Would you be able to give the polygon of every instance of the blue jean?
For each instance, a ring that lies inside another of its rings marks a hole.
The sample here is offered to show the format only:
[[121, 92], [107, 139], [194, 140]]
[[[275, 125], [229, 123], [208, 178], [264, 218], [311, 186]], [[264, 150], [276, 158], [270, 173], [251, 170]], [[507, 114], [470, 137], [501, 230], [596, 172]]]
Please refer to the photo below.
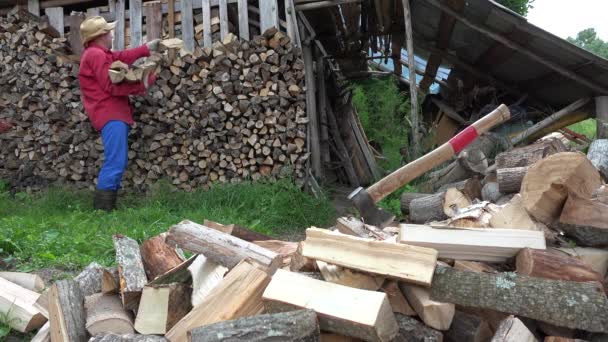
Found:
[[107, 190], [116, 191], [120, 188], [122, 177], [126, 169], [128, 161], [128, 134], [130, 129], [129, 125], [121, 121], [109, 121], [103, 128], [101, 132], [104, 149], [104, 162], [98, 176], [98, 180], [97, 189], [102, 190]]

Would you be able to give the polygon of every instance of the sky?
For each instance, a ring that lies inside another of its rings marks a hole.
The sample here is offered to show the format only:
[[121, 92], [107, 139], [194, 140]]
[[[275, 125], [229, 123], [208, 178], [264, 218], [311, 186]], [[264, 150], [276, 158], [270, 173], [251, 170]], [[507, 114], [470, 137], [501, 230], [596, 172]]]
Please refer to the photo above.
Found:
[[534, 8], [530, 10], [527, 16], [528, 21], [562, 38], [575, 37], [578, 32], [591, 27], [595, 28], [598, 35], [602, 40], [608, 40], [608, 0], [535, 0], [533, 4]]

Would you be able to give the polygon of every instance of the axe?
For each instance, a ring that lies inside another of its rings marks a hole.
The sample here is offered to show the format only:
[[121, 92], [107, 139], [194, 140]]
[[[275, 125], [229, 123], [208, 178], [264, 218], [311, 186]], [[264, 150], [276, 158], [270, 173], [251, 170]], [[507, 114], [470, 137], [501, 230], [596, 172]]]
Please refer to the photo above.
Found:
[[460, 152], [480, 135], [488, 131], [494, 127], [510, 119], [510, 111], [506, 105], [502, 104], [496, 109], [472, 124], [445, 143], [439, 147], [423, 156], [403, 166], [377, 182], [366, 189], [360, 187], [354, 190], [348, 197], [360, 214], [366, 223], [382, 228], [393, 222], [395, 216], [376, 206], [378, 202], [404, 185], [428, 171], [441, 164]]

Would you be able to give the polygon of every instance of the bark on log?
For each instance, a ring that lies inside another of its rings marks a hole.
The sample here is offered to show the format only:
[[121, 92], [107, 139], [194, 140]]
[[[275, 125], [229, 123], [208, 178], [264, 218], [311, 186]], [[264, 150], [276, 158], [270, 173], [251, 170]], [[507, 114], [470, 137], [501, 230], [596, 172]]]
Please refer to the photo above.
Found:
[[140, 248], [143, 263], [148, 279], [154, 279], [158, 276], [163, 274], [182, 263], [184, 260], [176, 251], [176, 250], [165, 243], [166, 232], [155, 237], [149, 239], [143, 242]]
[[399, 328], [399, 333], [392, 342], [443, 342], [443, 336], [441, 332], [428, 327], [416, 319], [408, 316], [396, 313], [395, 315]]
[[83, 295], [85, 297], [92, 295], [101, 291], [102, 280], [104, 268], [100, 265], [94, 262], [86, 267], [81, 273], [77, 275], [74, 279], [80, 287]]
[[401, 212], [405, 215], [409, 215], [410, 211], [410, 203], [414, 200], [420, 198], [431, 196], [433, 194], [404, 192], [401, 196], [400, 200], [401, 208]]
[[508, 168], [523, 167], [529, 166], [544, 158], [556, 153], [568, 151], [568, 148], [558, 139], [548, 139], [526, 146], [517, 148], [498, 154], [496, 158], [496, 166], [497, 170]]
[[450, 188], [454, 188], [460, 191], [467, 196], [469, 200], [473, 201], [475, 199], [481, 199], [482, 192], [482, 185], [478, 177], [474, 177], [459, 182], [447, 184], [440, 187], [437, 191], [438, 192], [446, 191]]
[[573, 238], [582, 245], [592, 247], [608, 245], [608, 205], [602, 203], [598, 201], [581, 198], [572, 193], [568, 198], [563, 208], [557, 227]]
[[81, 290], [79, 286], [75, 281], [69, 280], [59, 280], [51, 287], [49, 301], [50, 306], [49, 309], [51, 328], [51, 341], [87, 342], [87, 337], [84, 306], [84, 298]]
[[525, 167], [503, 168], [497, 170], [497, 181], [499, 186], [498, 190], [502, 193], [506, 194], [511, 193], [518, 193], [520, 190], [522, 181], [528, 170], [529, 166], [523, 166]]
[[152, 335], [138, 335], [130, 334], [126, 335], [108, 334], [104, 334], [102, 335], [98, 335], [91, 338], [88, 342], [170, 342], [166, 338], [158, 336]]
[[141, 256], [139, 247], [136, 241], [127, 237], [119, 235], [114, 235], [113, 239], [116, 252], [116, 259], [118, 266], [118, 270], [120, 281], [120, 289], [121, 297], [124, 307], [136, 311], [141, 292], [148, 281], [145, 272]]
[[570, 192], [582, 198], [590, 198], [593, 192], [601, 186], [601, 179], [598, 171], [583, 154], [572, 152], [562, 152], [550, 156], [534, 164], [528, 171], [522, 182], [521, 194], [524, 206], [529, 213], [538, 220], [546, 224], [550, 224], [558, 217]]
[[566, 280], [580, 282], [596, 281], [601, 283], [604, 279], [587, 264], [580, 260], [551, 250], [546, 251], [527, 248], [521, 251], [517, 256], [516, 261], [516, 270], [518, 274], [548, 279], [561, 280]]
[[593, 141], [589, 147], [587, 155], [588, 158], [594, 166], [598, 169], [604, 180], [608, 180], [608, 139], [600, 139]]
[[461, 192], [454, 188], [450, 188], [445, 192], [439, 193], [425, 197], [415, 199], [410, 202], [409, 219], [414, 223], [425, 223], [431, 221], [439, 221], [444, 220], [454, 215], [459, 209], [467, 207], [472, 203]]
[[130, 314], [123, 307], [119, 296], [115, 295], [94, 294], [86, 297], [84, 306], [86, 313], [86, 328], [90, 335], [94, 336], [101, 333], [130, 334], [134, 333], [133, 324], [133, 320]]
[[450, 329], [444, 333], [445, 341], [448, 342], [482, 342], [490, 340], [493, 335], [493, 332], [488, 322], [477, 316], [465, 313], [460, 311], [456, 311]]
[[589, 265], [590, 265], [593, 270], [598, 273], [601, 277], [605, 277], [608, 269], [608, 251], [603, 249], [582, 247], [562, 247], [555, 249], [555, 251], [577, 258]]
[[564, 281], [548, 280], [523, 276], [518, 276], [512, 273], [490, 274], [457, 271], [449, 268], [439, 266], [436, 271], [431, 289], [431, 299], [465, 306], [491, 309], [526, 317], [565, 327], [585, 330], [593, 332], [608, 332], [608, 301], [602, 289], [595, 283], [583, 283]]
[[262, 266], [268, 268], [269, 274], [273, 274], [276, 269], [282, 264], [282, 259], [278, 254], [256, 245], [210, 228], [185, 220], [171, 227], [169, 234], [166, 239], [167, 243], [172, 244], [189, 251], [202, 254], [221, 265], [231, 269], [241, 261], [248, 258], [256, 262]]
[[315, 311], [309, 310], [298, 310], [283, 313], [267, 314], [216, 323], [196, 328], [190, 331], [189, 336], [191, 342], [224, 342], [233, 341], [270, 342], [279, 340], [289, 342], [315, 342], [320, 341], [320, 332]]

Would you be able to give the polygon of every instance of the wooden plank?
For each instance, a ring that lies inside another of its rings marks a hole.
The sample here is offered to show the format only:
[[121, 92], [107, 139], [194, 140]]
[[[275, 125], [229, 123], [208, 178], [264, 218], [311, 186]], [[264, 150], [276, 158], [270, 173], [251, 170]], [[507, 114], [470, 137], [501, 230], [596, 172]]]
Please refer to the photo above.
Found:
[[295, 15], [295, 7], [294, 9], [290, 0], [285, 0], [284, 3], [285, 13], [287, 28], [287, 34], [291, 41], [295, 43], [295, 31], [294, 33], [295, 25], [296, 24], [294, 21]]
[[346, 4], [350, 4], [362, 2], [362, 0], [328, 0], [326, 1], [318, 1], [311, 3], [301, 3], [303, 4], [298, 3], [296, 6], [296, 11], [303, 11], [319, 9], [341, 5]]
[[458, 260], [465, 260], [499, 262], [503, 262], [507, 259], [516, 255], [521, 249], [526, 248], [547, 249], [543, 232], [539, 231], [508, 229], [495, 229], [471, 228], [463, 229], [449, 228], [445, 229], [422, 225], [402, 224], [400, 228], [398, 241], [409, 245], [433, 248], [437, 250], [440, 258], [450, 258]]
[[411, 140], [413, 144], [413, 157], [416, 158], [421, 154], [420, 145], [421, 139], [420, 139], [418, 103], [416, 72], [414, 53], [413, 30], [412, 28], [410, 2], [409, 0], [402, 0], [404, 15], [406, 40], [408, 56], [409, 82], [410, 84], [410, 98], [411, 108], [410, 112], [411, 130]]
[[317, 113], [317, 102], [316, 98], [314, 65], [313, 63], [312, 50], [310, 44], [305, 44], [303, 47], [303, 58], [305, 66], [306, 101], [307, 116], [309, 119], [309, 123], [307, 127], [309, 133], [310, 149], [311, 157], [310, 155], [311, 164], [314, 176], [320, 179], [324, 179], [323, 168], [321, 162], [320, 130], [319, 119]]
[[36, 293], [0, 277], [0, 314], [5, 322], [12, 328], [20, 332], [29, 332], [44, 325], [47, 319], [44, 316], [35, 306], [36, 301], [40, 298], [40, 294]]
[[373, 276], [365, 273], [353, 271], [349, 269], [334, 265], [322, 261], [316, 260], [317, 266], [325, 281], [334, 283], [350, 287], [374, 291], [379, 290], [385, 279], [382, 277]]
[[280, 266], [282, 262], [281, 258], [278, 254], [261, 247], [257, 245], [193, 222], [186, 220], [171, 227], [169, 234], [166, 240], [169, 244], [177, 245], [181, 248], [192, 252], [202, 254], [221, 265], [230, 268], [236, 266], [241, 260], [249, 258], [260, 265], [268, 268], [268, 272], [271, 274]]
[[309, 228], [306, 232], [307, 236], [303, 246], [303, 257], [319, 260], [352, 269], [384, 276], [388, 278], [409, 282], [426, 286], [430, 286], [438, 252], [432, 249], [382, 241], [375, 241], [342, 234], [323, 229]]
[[45, 15], [48, 17], [49, 23], [59, 33], [61, 37], [64, 37], [65, 31], [64, 24], [64, 20], [63, 7], [54, 7], [50, 8], [45, 8]]
[[36, 16], [40, 16], [40, 1], [38, 0], [28, 0], [28, 11]]
[[142, 43], [142, 0], [129, 0], [129, 16], [130, 38], [130, 47], [133, 48], [140, 46]]
[[193, 52], [195, 48], [194, 32], [193, 19], [193, 11], [192, 0], [181, 0], [181, 17], [182, 39], [184, 42], [184, 49], [190, 52]]
[[277, 0], [265, 0], [259, 2], [260, 10], [260, 32], [263, 33], [268, 29], [274, 27], [280, 30], [279, 24], [278, 11], [278, 7]]
[[375, 179], [379, 179], [383, 177], [376, 162], [374, 155], [372, 154], [371, 147], [360, 122], [356, 110], [353, 106], [349, 114], [347, 114], [353, 132], [370, 171], [374, 178]]
[[204, 44], [202, 45], [206, 48], [212, 48], [212, 42], [211, 21], [211, 17], [210, 0], [202, 0], [202, 4], [203, 26], [203, 34], [204, 34], [203, 38]]
[[220, 35], [222, 42], [226, 36], [229, 32], [228, 21], [228, 15], [227, 0], [220, 0], [219, 3], [219, 8], [220, 30]]
[[162, 31], [162, 6], [160, 1], [152, 1], [144, 4], [144, 10], [146, 18], [146, 33], [147, 41], [151, 41], [155, 39], [160, 39]]
[[268, 274], [250, 262], [245, 260], [237, 265], [222, 281], [219, 285], [212, 290], [201, 304], [196, 307], [176, 324], [165, 336], [169, 341], [185, 341], [189, 330], [201, 326], [223, 321], [256, 315], [263, 310], [262, 295], [266, 287], [270, 281]]
[[116, 26], [114, 34], [113, 46], [113, 50], [124, 50], [125, 46], [125, 0], [116, 0]]
[[244, 40], [249, 40], [249, 26], [248, 9], [247, 0], [238, 0], [238, 9], [239, 31], [239, 37]]
[[398, 333], [398, 327], [386, 294], [378, 292], [357, 289], [318, 280], [299, 274], [279, 269], [264, 292], [263, 297], [267, 312], [279, 312], [305, 308], [314, 310], [317, 314], [321, 330], [361, 338], [368, 341], [389, 341]]
[[591, 282], [582, 283], [567, 281], [549, 280], [524, 276], [519, 276], [514, 273], [505, 273], [493, 274], [458, 271], [448, 267], [438, 266], [434, 276], [431, 291], [431, 299], [469, 307], [490, 309], [538, 320], [552, 324], [569, 328], [586, 330], [592, 332], [608, 332], [608, 299], [597, 283]]
[[69, 42], [73, 52], [77, 55], [80, 55], [84, 47], [83, 47], [80, 35], [80, 25], [86, 17], [83, 13], [73, 12], [69, 18], [70, 25]]

